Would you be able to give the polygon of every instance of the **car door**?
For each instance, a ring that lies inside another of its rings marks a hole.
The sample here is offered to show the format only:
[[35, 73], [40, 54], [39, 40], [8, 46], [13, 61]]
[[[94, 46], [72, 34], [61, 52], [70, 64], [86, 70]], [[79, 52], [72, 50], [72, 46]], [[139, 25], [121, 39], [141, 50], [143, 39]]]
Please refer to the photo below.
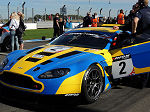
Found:
[[112, 73], [115, 79], [116, 78], [124, 77], [132, 75], [139, 74], [147, 72], [150, 72], [150, 41], [146, 42], [145, 42], [124, 47], [116, 49], [110, 51], [112, 55], [113, 59], [112, 68]]

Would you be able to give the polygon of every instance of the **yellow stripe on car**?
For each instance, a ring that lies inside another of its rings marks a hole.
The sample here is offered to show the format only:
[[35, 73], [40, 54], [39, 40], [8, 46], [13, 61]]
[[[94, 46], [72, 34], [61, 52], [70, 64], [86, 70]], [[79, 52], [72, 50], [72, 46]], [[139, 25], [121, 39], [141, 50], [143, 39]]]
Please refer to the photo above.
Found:
[[76, 30], [80, 30], [93, 31], [97, 31], [106, 32], [113, 33], [119, 30], [115, 30], [112, 28], [98, 27], [94, 28], [96, 27], [89, 27], [85, 28], [87, 27], [83, 28], [75, 29]]
[[82, 80], [85, 73], [85, 71], [82, 72], [74, 76], [70, 77], [63, 81], [63, 82], [60, 86], [56, 93], [57, 94], [70, 94], [77, 93], [81, 93], [81, 90]]

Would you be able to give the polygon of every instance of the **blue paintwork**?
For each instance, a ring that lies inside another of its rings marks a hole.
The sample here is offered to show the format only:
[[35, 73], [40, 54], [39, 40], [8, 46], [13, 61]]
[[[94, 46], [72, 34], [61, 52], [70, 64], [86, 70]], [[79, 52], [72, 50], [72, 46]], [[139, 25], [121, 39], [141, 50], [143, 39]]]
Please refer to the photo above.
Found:
[[150, 57], [150, 43], [144, 43], [146, 44], [142, 44], [134, 46], [120, 50], [124, 53], [122, 54], [131, 54], [132, 59], [133, 63], [133, 65], [137, 68], [141, 68], [150, 67], [150, 59], [149, 61]]
[[[57, 59], [55, 58], [50, 60], [55, 60], [55, 61], [49, 64], [45, 65], [38, 65], [35, 67], [26, 72], [25, 74], [31, 74], [34, 78], [36, 80], [41, 81], [45, 86], [46, 84], [44, 91], [40, 94], [55, 94], [57, 91], [59, 87], [62, 83], [64, 80], [77, 74], [87, 69], [91, 64], [105, 60], [101, 55], [95, 55], [97, 54], [82, 52], [84, 53], [82, 53], [68, 57], [61, 59]], [[45, 72], [53, 69], [57, 69], [58, 68], [70, 68], [71, 71], [66, 76], [58, 78], [52, 79], [38, 79], [38, 76], [43, 73], [45, 73]], [[33, 69], [37, 67], [39, 67], [42, 69], [39, 71], [34, 72]], [[90, 61], [89, 59], [90, 57]], [[94, 58], [91, 58], [92, 57]]]
[[[62, 59], [54, 58], [50, 60], [54, 62], [52, 62], [48, 64], [44, 65], [40, 65], [40, 64], [32, 68], [26, 72], [24, 73], [31, 75], [35, 80], [40, 81], [45, 85], [44, 90], [40, 93], [38, 94], [47, 94], [52, 95], [56, 94], [57, 91], [60, 86], [64, 80], [75, 75], [76, 75], [81, 72], [87, 70], [90, 65], [94, 63], [99, 63], [102, 67], [104, 71], [104, 67], [108, 66], [106, 62], [105, 63], [105, 58], [101, 55], [86, 52], [82, 52], [82, 53], [67, 57], [66, 57]], [[56, 69], [58, 68], [70, 68], [71, 71], [66, 75], [62, 77], [53, 79], [39, 79], [38, 77], [39, 75], [51, 70]], [[11, 67], [9, 66], [13, 61], [14, 63], [14, 64], [18, 61], [16, 57], [20, 58], [19, 57], [27, 55], [26, 53], [32, 49], [29, 50], [21, 51], [20, 50], [12, 52], [6, 57], [9, 59], [9, 63], [7, 65], [4, 69], [6, 70], [10, 70], [12, 66]], [[106, 34], [110, 36], [111, 36], [110, 41], [106, 47], [104, 48], [109, 50], [110, 44], [112, 40], [118, 32], [114, 33], [103, 32], [97, 31], [85, 31], [87, 32], [92, 33]], [[105, 73], [104, 72], [105, 78], [105, 88], [107, 84], [109, 84], [108, 89], [112, 88], [111, 87], [111, 85]], [[85, 32], [81, 30], [82, 31], [77, 30], [79, 31], [70, 31], [66, 33], [77, 32]], [[36, 71], [32, 71], [37, 67], [40, 67], [40, 70]]]

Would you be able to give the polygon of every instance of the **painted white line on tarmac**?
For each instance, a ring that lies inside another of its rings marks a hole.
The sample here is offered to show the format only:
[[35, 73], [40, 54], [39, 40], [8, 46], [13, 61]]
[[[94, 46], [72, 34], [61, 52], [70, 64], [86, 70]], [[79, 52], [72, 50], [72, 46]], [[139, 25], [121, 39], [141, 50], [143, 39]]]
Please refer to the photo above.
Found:
[[8, 53], [0, 52], [0, 55], [8, 55]]
[[24, 40], [24, 42], [32, 42], [45, 41], [50, 41], [52, 39], [50, 38], [43, 40], [42, 39], [38, 39], [28, 40]]

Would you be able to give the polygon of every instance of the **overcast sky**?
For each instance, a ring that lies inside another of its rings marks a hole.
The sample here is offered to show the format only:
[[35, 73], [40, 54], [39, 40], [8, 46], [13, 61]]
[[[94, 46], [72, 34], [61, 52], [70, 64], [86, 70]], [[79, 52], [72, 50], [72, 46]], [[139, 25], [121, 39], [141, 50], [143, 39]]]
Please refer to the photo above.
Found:
[[[27, 2], [25, 4], [25, 9], [27, 13], [26, 15], [29, 17], [31, 17], [32, 13], [32, 8], [34, 8], [34, 14], [44, 14], [46, 7], [46, 13], [49, 14], [55, 14], [56, 12], [60, 12], [60, 8], [65, 4], [67, 8], [67, 14], [77, 14], [76, 10], [80, 5], [80, 15], [85, 16], [86, 12], [88, 12], [91, 7], [92, 9], [92, 13], [96, 12], [99, 13], [99, 11], [102, 7], [103, 9], [102, 13], [104, 16], [108, 16], [108, 13], [111, 8], [111, 16], [116, 16], [119, 9], [123, 9], [125, 12], [127, 9], [127, 14], [131, 8], [133, 4], [137, 2], [137, 0], [6, 0], [0, 0], [0, 14], [3, 18], [7, 18], [8, 13], [7, 12], [7, 5], [9, 1], [10, 1], [10, 12], [16, 11], [19, 10], [21, 11], [21, 7], [23, 2]], [[109, 2], [109, 1], [110, 1], [110, 5]]]

